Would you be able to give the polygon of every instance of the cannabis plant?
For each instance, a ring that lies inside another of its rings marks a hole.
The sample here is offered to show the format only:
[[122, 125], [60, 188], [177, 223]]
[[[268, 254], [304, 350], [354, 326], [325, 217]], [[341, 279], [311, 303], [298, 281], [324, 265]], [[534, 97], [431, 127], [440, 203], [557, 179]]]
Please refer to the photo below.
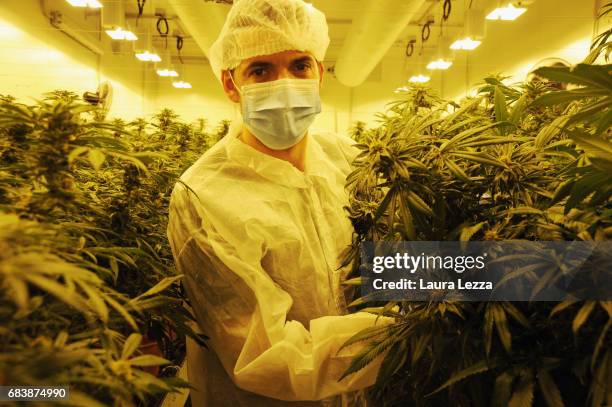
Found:
[[362, 121], [358, 121], [354, 123], [354, 124], [349, 130], [349, 134], [352, 139], [359, 143], [364, 142], [367, 135], [367, 132], [366, 123]]
[[[612, 65], [579, 64], [572, 68], [541, 68], [535, 73], [545, 81], [507, 86], [497, 77], [486, 78], [478, 95], [456, 104], [440, 100], [424, 87], [415, 87], [380, 116], [382, 123], [357, 145], [361, 151], [346, 182], [350, 196], [348, 212], [356, 231], [353, 244], [346, 254], [346, 264], [353, 264], [353, 275], [346, 283], [359, 285], [359, 244], [365, 241], [526, 240], [610, 240], [612, 236], [612, 110]], [[347, 342], [368, 344], [344, 375], [361, 369], [379, 355], [385, 354], [376, 385], [371, 393], [376, 405], [395, 406], [518, 406], [547, 405], [552, 406], [607, 405], [612, 403], [611, 301], [521, 302], [407, 302], [371, 303], [361, 296], [351, 306], [395, 318], [395, 325], [362, 331]], [[553, 83], [569, 83], [567, 90], [559, 90]]]
[[[128, 124], [121, 121], [106, 122], [97, 120], [96, 109], [81, 102], [75, 94], [55, 90], [33, 105], [19, 104], [14, 98], [4, 97], [0, 100], [0, 313], [0, 384], [37, 385], [71, 385], [71, 403], [78, 405], [149, 405], [154, 397], [188, 385], [183, 380], [153, 376], [147, 368], [180, 363], [184, 355], [185, 334], [204, 345], [203, 338], [191, 329], [192, 315], [184, 305], [184, 297], [165, 234], [167, 210], [172, 187], [178, 176], [207, 148], [203, 122], [197, 131], [193, 125], [182, 123], [174, 112], [164, 109], [150, 124], [141, 118]], [[164, 357], [141, 353], [145, 341], [157, 342]]]

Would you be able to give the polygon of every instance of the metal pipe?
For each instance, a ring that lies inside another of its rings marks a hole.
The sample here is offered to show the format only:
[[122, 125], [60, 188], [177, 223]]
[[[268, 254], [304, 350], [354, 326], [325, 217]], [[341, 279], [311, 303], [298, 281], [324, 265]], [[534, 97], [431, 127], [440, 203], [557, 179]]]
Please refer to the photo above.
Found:
[[104, 55], [104, 50], [100, 44], [88, 38], [77, 30], [71, 27], [64, 22], [62, 13], [58, 10], [51, 10], [48, 6], [48, 0], [41, 0], [40, 3], [43, 15], [48, 19], [50, 24], [55, 28], [59, 30], [72, 39], [87, 49], [99, 56]]
[[150, 13], [141, 15], [140, 17], [138, 13], [125, 13], [126, 18], [141, 19], [154, 19], [156, 20], [160, 18], [164, 18], [167, 20], [171, 20], [178, 19], [178, 16], [165, 16], [158, 14], [152, 14]]

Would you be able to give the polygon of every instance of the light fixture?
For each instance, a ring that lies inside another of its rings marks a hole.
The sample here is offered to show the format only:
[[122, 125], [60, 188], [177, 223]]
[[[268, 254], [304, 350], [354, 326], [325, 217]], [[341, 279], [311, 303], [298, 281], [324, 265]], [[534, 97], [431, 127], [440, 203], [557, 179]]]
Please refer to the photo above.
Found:
[[111, 30], [106, 30], [106, 34], [110, 37], [115, 40], [130, 41], [135, 41], [139, 38], [134, 33], [128, 30], [124, 30], [124, 29], [120, 27], [117, 27]]
[[410, 77], [409, 82], [414, 83], [425, 83], [429, 81], [431, 77], [420, 74], [413, 76]]
[[449, 48], [453, 50], [473, 50], [479, 46], [482, 42], [481, 40], [485, 37], [485, 26], [484, 11], [479, 8], [470, 8], [466, 11], [465, 18], [465, 25], [462, 37], [452, 43]]
[[134, 33], [128, 30], [125, 30], [119, 27], [117, 27], [113, 29], [105, 30], [106, 34], [114, 40], [119, 40], [136, 41], [138, 38]]
[[189, 82], [181, 81], [173, 81], [173, 86], [176, 88], [188, 89], [192, 88], [192, 86]]
[[490, 13], [486, 17], [487, 20], [498, 20], [511, 21], [516, 19], [524, 13], [527, 9], [523, 7], [514, 7], [510, 2], [507, 6], [503, 7], [499, 7], [495, 9]]
[[179, 72], [172, 63], [172, 57], [170, 52], [167, 48], [162, 55], [162, 62], [155, 65], [157, 75], [161, 77], [179, 77]]
[[160, 62], [163, 60], [156, 51], [154, 46], [153, 46], [151, 30], [149, 26], [147, 26], [138, 32], [139, 37], [137, 41], [133, 43], [133, 50], [135, 55], [138, 60], [145, 62]]
[[472, 38], [468, 37], [465, 38], [457, 40], [451, 44], [450, 49], [457, 50], [472, 50], [478, 47], [481, 43], [481, 41], [477, 40], [473, 40]]
[[75, 7], [81, 7], [98, 8], [102, 8], [102, 4], [97, 0], [67, 0], [67, 2], [71, 5]]
[[10, 25], [4, 23], [0, 21], [0, 39], [13, 39], [19, 37], [21, 32], [14, 27]]
[[161, 58], [156, 53], [152, 53], [148, 51], [143, 51], [145, 52], [137, 53], [135, 54], [136, 58], [144, 62], [160, 62]]
[[172, 86], [179, 89], [192, 89], [192, 84], [187, 80], [188, 76], [185, 71], [185, 67], [181, 64], [174, 67], [167, 61], [172, 61], [168, 55], [168, 59], [164, 63], [164, 67], [170, 66], [169, 70], [174, 70], [181, 79], [172, 79]]
[[403, 87], [399, 87], [394, 90], [394, 93], [400, 93], [409, 91], [409, 88], [406, 86], [401, 86]]
[[122, 1], [118, 1], [116, 2], [106, 2], [104, 7], [102, 9], [102, 26], [108, 36], [115, 40], [137, 41], [138, 37], [130, 30], [125, 18], [124, 6]]
[[426, 67], [427, 69], [432, 70], [445, 70], [452, 66], [452, 62], [440, 58], [438, 59], [430, 62]]
[[437, 50], [430, 61], [426, 66], [427, 69], [432, 70], [445, 70], [451, 67], [453, 63], [454, 56], [454, 52], [450, 48], [450, 39], [440, 34], [438, 39], [438, 43]]
[[159, 75], [157, 76], [166, 77], [177, 77], [179, 76], [178, 72], [172, 69], [164, 68], [162, 69], [157, 69], [156, 72]]

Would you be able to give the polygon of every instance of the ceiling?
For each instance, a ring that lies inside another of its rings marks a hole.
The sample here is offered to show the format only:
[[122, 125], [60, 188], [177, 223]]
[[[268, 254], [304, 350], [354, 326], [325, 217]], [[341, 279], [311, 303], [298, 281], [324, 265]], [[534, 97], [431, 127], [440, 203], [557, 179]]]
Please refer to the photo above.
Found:
[[[335, 60], [343, 44], [354, 18], [358, 16], [366, 0], [336, 0], [332, 1], [320, 0], [314, 0], [313, 4], [325, 14], [328, 22], [331, 41], [327, 56], [327, 60]], [[417, 39], [417, 52], [423, 43], [420, 39], [422, 27], [427, 21], [433, 21], [431, 27], [431, 33], [428, 40], [423, 44], [425, 48], [436, 48], [442, 19], [442, 0], [428, 0], [415, 14], [409, 23], [394, 43], [393, 47], [405, 50], [407, 44], [410, 39]], [[464, 6], [465, 0], [453, 0], [451, 14], [448, 20], [443, 23], [446, 28], [455, 30], [463, 25]]]
[[[138, 32], [148, 25], [153, 34], [153, 43], [159, 52], [169, 52], [176, 65], [180, 56], [183, 63], [200, 65], [208, 63], [201, 46], [203, 41], [196, 41], [176, 13], [171, 4], [182, 6], [183, 11], [199, 13], [196, 28], [208, 23], [208, 11], [212, 5], [216, 15], [210, 16], [211, 22], [220, 27], [221, 21], [230, 9], [229, 0], [146, 0], [142, 15], [138, 18], [137, 0], [103, 0], [107, 3], [120, 2], [124, 3], [127, 20]], [[451, 0], [452, 7], [449, 18], [444, 22], [442, 17], [444, 0], [405, 0], [405, 4], [416, 3], [420, 5], [410, 17], [409, 21], [383, 56], [385, 60], [396, 66], [412, 67], [411, 70], [420, 70], [423, 61], [430, 59], [438, 49], [448, 49], [439, 45], [449, 43], [450, 38], [456, 38], [464, 29], [466, 21], [466, 11], [478, 9], [487, 10], [497, 3], [497, 0]], [[309, 0], [326, 15], [331, 40], [326, 57], [326, 65], [330, 67], [334, 66], [351, 30], [352, 24], [362, 16], [368, 16], [364, 9], [376, 2], [393, 2], [393, 0]], [[66, 5], [65, 0], [45, 0], [58, 6], [63, 4], [66, 14], [74, 14], [78, 22], [83, 22], [82, 11]], [[169, 20], [169, 34], [165, 37], [157, 33], [156, 24], [161, 13]], [[86, 18], [85, 22], [90, 32], [99, 34], [98, 19], [89, 11], [92, 18]], [[430, 34], [426, 41], [421, 40], [423, 25], [429, 21]], [[407, 45], [411, 40], [415, 42], [412, 56], [406, 57]], [[380, 75], [380, 65], [373, 69], [370, 79]], [[177, 37], [182, 39], [182, 48], [179, 54], [177, 48]], [[366, 61], [370, 57], [368, 51], [358, 56]], [[539, 4], [540, 0], [519, 0], [529, 5], [535, 2]], [[122, 47], [123, 52], [129, 52], [128, 47]], [[208, 34], [216, 36], [209, 28]]]
[[[442, 20], [442, 0], [427, 0], [414, 16], [393, 45], [397, 52], [390, 51], [391, 55], [399, 54], [403, 59], [403, 53], [410, 38], [417, 40], [415, 56], [420, 50], [422, 45], [424, 50], [436, 49], [440, 32], [440, 24]], [[200, 63], [206, 58], [204, 53], [185, 29], [166, 0], [149, 0], [145, 3], [146, 11], [140, 21], [149, 21], [154, 32], [157, 19], [154, 15], [162, 10], [169, 19], [171, 37], [167, 39], [156, 34], [154, 38], [154, 43], [157, 48], [172, 50], [172, 56], [177, 56], [175, 35], [183, 36], [183, 47], [180, 53], [184, 63]], [[330, 45], [325, 59], [331, 63], [335, 61], [349, 31], [354, 18], [359, 15], [367, 0], [312, 0], [313, 5], [326, 15], [329, 28]], [[470, 0], [453, 0], [450, 18], [442, 24], [442, 32], [447, 33], [460, 30], [463, 26], [465, 9]], [[135, 21], [138, 10], [136, 0], [125, 0], [126, 12], [131, 21]], [[422, 26], [428, 21], [432, 21], [430, 38], [423, 44], [420, 39]], [[232, 0], [222, 0], [218, 6], [229, 10], [230, 4], [222, 4]], [[207, 0], [183, 0], [187, 2], [205, 1]]]

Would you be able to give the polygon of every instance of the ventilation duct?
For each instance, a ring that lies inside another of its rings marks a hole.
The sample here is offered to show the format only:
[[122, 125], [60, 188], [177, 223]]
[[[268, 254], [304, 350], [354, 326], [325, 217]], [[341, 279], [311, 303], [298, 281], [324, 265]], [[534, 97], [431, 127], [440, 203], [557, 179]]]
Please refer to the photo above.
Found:
[[362, 84], [391, 47], [398, 37], [427, 0], [377, 0], [375, 1], [362, 1], [364, 5], [358, 16], [353, 22], [339, 54], [335, 68], [335, 75], [342, 84], [353, 87]]
[[184, 0], [169, 0], [169, 4], [180, 19], [182, 26], [187, 30], [204, 54], [208, 56], [210, 46], [216, 39], [221, 30], [228, 12], [229, 12], [229, 5], [219, 4], [211, 2], [188, 2]]

